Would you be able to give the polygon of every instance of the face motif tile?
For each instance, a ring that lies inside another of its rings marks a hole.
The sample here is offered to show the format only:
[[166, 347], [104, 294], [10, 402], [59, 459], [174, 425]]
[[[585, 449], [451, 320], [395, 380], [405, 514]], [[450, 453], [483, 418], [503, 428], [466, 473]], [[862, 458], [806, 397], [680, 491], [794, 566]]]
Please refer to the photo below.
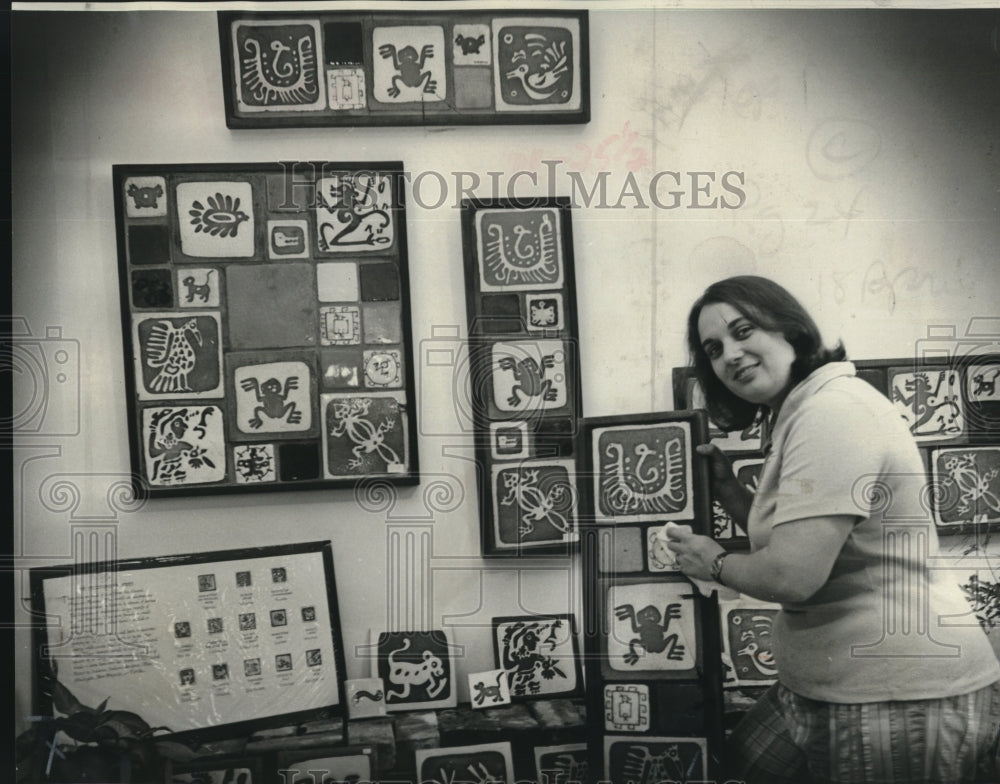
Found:
[[267, 227], [268, 257], [274, 261], [289, 258], [306, 258], [309, 254], [308, 225], [305, 220], [268, 220]]
[[559, 215], [557, 209], [521, 209], [484, 209], [476, 213], [480, 282], [481, 291], [500, 291], [557, 289], [563, 285], [564, 277]]
[[557, 108], [574, 109], [580, 107], [579, 38], [579, 26], [574, 20], [537, 19], [496, 19], [493, 25], [496, 57], [494, 67], [497, 107], [500, 111], [508, 110], [531, 111]]
[[335, 305], [333, 306], [321, 306], [320, 311], [321, 345], [327, 346], [336, 345], [358, 345], [361, 341], [361, 314], [359, 306], [345, 305]]
[[165, 178], [153, 176], [137, 177], [126, 178], [124, 186], [126, 214], [129, 218], [142, 217], [154, 217], [167, 216], [166, 186]]
[[268, 433], [288, 433], [308, 431], [312, 426], [312, 406], [310, 397], [312, 386], [311, 374], [308, 366], [303, 362], [291, 361], [242, 366], [236, 368], [233, 373], [234, 393], [236, 400], [236, 426], [243, 434]]
[[327, 69], [326, 74], [328, 103], [330, 109], [343, 111], [350, 110], [362, 110], [366, 108], [368, 91], [363, 67], [337, 67]]
[[223, 411], [217, 406], [188, 405], [145, 408], [142, 413], [146, 478], [151, 485], [165, 486], [203, 484], [223, 481], [226, 475], [226, 461]]
[[220, 327], [217, 314], [192, 312], [179, 317], [173, 313], [151, 314], [133, 317], [133, 340], [138, 349], [136, 360], [136, 377], [142, 381], [137, 395], [143, 400], [170, 398], [220, 397], [222, 393]]
[[247, 444], [235, 446], [233, 450], [233, 460], [235, 479], [238, 484], [248, 484], [274, 482], [277, 477], [275, 467], [275, 453], [273, 444]]
[[1000, 447], [963, 447], [951, 449], [938, 449], [933, 451], [931, 458], [934, 487], [934, 517], [938, 526], [960, 526], [964, 524], [982, 524], [1000, 522]]
[[606, 684], [604, 688], [604, 718], [606, 731], [619, 731], [646, 732], [650, 727], [650, 698], [648, 684]]
[[179, 268], [175, 271], [176, 283], [176, 290], [178, 294], [178, 307], [185, 308], [219, 307], [220, 303], [220, 291], [221, 271], [215, 268], [204, 268], [185, 266]]
[[488, 708], [511, 703], [511, 696], [506, 672], [503, 668], [489, 671], [468, 674], [468, 680], [471, 708]]
[[176, 193], [177, 209], [180, 225], [181, 250], [187, 257], [227, 258], [248, 258], [254, 256], [254, 235], [255, 227], [252, 186], [247, 181], [215, 181], [211, 182], [185, 182], [177, 184]]
[[317, 227], [317, 244], [319, 251], [329, 253], [389, 250], [395, 237], [391, 177], [376, 173], [343, 173], [320, 178], [317, 183], [316, 215]]
[[539, 542], [558, 542], [576, 539], [576, 512], [578, 497], [575, 481], [575, 464], [571, 461], [524, 461], [511, 465], [499, 464], [493, 467], [493, 509], [497, 540], [501, 545], [516, 546]]
[[375, 27], [373, 31], [373, 78], [372, 95], [377, 102], [385, 104], [414, 103], [430, 103], [443, 101], [448, 94], [447, 75], [445, 67], [445, 54], [444, 31], [442, 27], [426, 25]]
[[568, 403], [566, 353], [563, 341], [542, 340], [530, 342], [495, 343], [493, 347], [493, 396], [496, 407], [502, 412], [526, 412], [559, 409]]
[[237, 102], [238, 109], [245, 112], [299, 111], [322, 109], [325, 105], [325, 98], [321, 91], [318, 58], [320, 35], [318, 22], [289, 20], [256, 21], [250, 22], [238, 21], [232, 26], [233, 48], [238, 79]]
[[692, 481], [691, 471], [692, 457], [690, 426], [685, 422], [609, 427], [595, 431], [593, 464], [599, 467], [595, 483], [598, 515], [620, 521], [644, 521], [690, 518], [693, 514]]
[[662, 526], [654, 526], [646, 531], [647, 547], [647, 569], [651, 572], [658, 573], [679, 571], [673, 556], [665, 541], [659, 534]]
[[611, 623], [611, 631], [607, 640], [609, 666], [614, 671], [621, 673], [640, 673], [684, 671], [694, 669], [697, 637], [694, 616], [693, 588], [687, 583], [665, 583], [611, 584], [607, 597], [607, 617]]
[[960, 436], [965, 431], [965, 415], [957, 371], [942, 369], [929, 369], [916, 372], [890, 368], [890, 394], [892, 402], [909, 427], [912, 434], [917, 441], [941, 440]]
[[366, 395], [344, 395], [328, 394], [322, 396], [325, 459], [327, 476], [331, 478], [347, 477], [383, 473], [403, 473], [406, 469], [405, 463], [407, 431], [405, 408], [393, 393], [373, 393]]
[[397, 350], [366, 350], [363, 355], [364, 375], [365, 386], [371, 388], [398, 388], [402, 386], [402, 363], [401, 352]]

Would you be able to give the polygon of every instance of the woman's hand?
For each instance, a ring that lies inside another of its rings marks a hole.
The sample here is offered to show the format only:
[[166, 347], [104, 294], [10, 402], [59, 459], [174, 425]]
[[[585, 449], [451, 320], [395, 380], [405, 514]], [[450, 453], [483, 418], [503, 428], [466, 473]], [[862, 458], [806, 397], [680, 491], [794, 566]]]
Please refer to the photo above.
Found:
[[738, 524], [745, 528], [753, 494], [738, 481], [733, 470], [732, 462], [715, 444], [699, 444], [695, 448], [697, 455], [707, 462], [712, 484], [713, 497]]
[[688, 526], [667, 526], [667, 545], [674, 555], [676, 565], [686, 576], [703, 580], [712, 580], [711, 567], [717, 555], [725, 549], [710, 537], [694, 534]]

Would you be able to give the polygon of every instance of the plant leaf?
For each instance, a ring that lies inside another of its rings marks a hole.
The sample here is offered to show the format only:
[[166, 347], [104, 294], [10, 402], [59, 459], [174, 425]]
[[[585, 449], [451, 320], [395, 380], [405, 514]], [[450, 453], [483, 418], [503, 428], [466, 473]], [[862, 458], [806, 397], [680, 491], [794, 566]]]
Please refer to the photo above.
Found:
[[197, 752], [185, 744], [175, 741], [157, 741], [155, 745], [159, 753], [163, 758], [171, 760], [175, 762], [185, 762], [189, 761], [197, 756]]
[[91, 709], [79, 702], [69, 689], [55, 679], [51, 679], [48, 684], [48, 688], [55, 708], [60, 712], [67, 715], [71, 715], [83, 712], [93, 712]]
[[101, 728], [106, 727], [114, 731], [116, 736], [122, 738], [137, 738], [147, 734], [150, 729], [149, 725], [137, 714], [126, 711], [110, 711], [102, 717]]

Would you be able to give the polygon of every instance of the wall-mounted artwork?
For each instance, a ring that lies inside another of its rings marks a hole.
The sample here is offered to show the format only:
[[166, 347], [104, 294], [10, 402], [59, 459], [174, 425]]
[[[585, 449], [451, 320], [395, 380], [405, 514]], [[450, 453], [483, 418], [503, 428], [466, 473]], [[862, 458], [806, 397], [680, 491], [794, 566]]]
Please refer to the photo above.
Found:
[[700, 660], [699, 635], [698, 627], [703, 621], [695, 601], [695, 588], [686, 580], [646, 582], [622, 580], [605, 585], [605, 623], [608, 631], [602, 647], [606, 658], [602, 662], [606, 678], [639, 673], [646, 678], [692, 677]]
[[[283, 784], [319, 784], [323, 782], [371, 782], [376, 771], [373, 746], [337, 746], [278, 752], [275, 759], [276, 767], [268, 781], [279, 781]], [[223, 784], [241, 784], [237, 778]]]
[[934, 489], [933, 498], [934, 520], [940, 530], [959, 530], [972, 527], [1000, 527], [1000, 445], [988, 447], [972, 446], [936, 449], [931, 452], [931, 469]]
[[581, 694], [583, 685], [582, 670], [577, 648], [576, 627], [573, 616], [563, 614], [550, 616], [519, 616], [493, 618], [493, 646], [495, 662], [506, 674], [512, 701], [535, 697], [571, 696]]
[[53, 707], [42, 682], [55, 675], [84, 705], [98, 705], [107, 700], [110, 709], [140, 714], [151, 726], [167, 727], [180, 739], [192, 741], [249, 734], [258, 729], [319, 719], [340, 721], [344, 713], [344, 658], [330, 542], [311, 543], [88, 564], [34, 568], [30, 574], [33, 608], [48, 623], [35, 629], [37, 714], [50, 714]]
[[[413, 372], [409, 319], [407, 254], [400, 164], [308, 163], [114, 166], [129, 428], [136, 487], [152, 496], [352, 486], [360, 479], [376, 476], [397, 484], [418, 482]], [[243, 42], [252, 48], [259, 46], [283, 69], [292, 68], [292, 53], [309, 51], [318, 28], [309, 25], [265, 25]]]
[[446, 13], [430, 11], [273, 13], [219, 12], [218, 19], [227, 124], [230, 128], [324, 126], [582, 123], [589, 121], [589, 60], [587, 11], [568, 10], [522, 11], [457, 9]]
[[377, 643], [377, 655], [372, 662], [372, 677], [380, 678], [385, 687], [385, 705], [388, 712], [454, 707], [457, 703], [456, 677], [452, 649], [447, 635], [442, 629], [423, 632], [384, 632], [379, 635]]
[[415, 754], [417, 781], [429, 784], [458, 784], [458, 782], [503, 782], [509, 784], [515, 780], [512, 760], [511, 743], [501, 742], [466, 746], [417, 750]]
[[707, 744], [705, 738], [681, 737], [618, 737], [610, 736], [605, 738], [605, 753], [604, 780], [619, 784], [656, 784], [663, 781], [705, 781], [708, 777], [708, 757]]
[[535, 774], [529, 781], [552, 784], [569, 784], [589, 781], [589, 761], [586, 743], [569, 743], [552, 746], [538, 746], [534, 748]]
[[[578, 541], [577, 430], [582, 405], [569, 203], [563, 199], [534, 199], [529, 207], [503, 201], [464, 201], [462, 217], [464, 262], [469, 333], [470, 383], [476, 441], [483, 553], [489, 555], [565, 554]], [[515, 35], [532, 35], [522, 30]]]
[[966, 427], [964, 404], [958, 371], [948, 368], [923, 368], [915, 371], [911, 367], [889, 368], [890, 398], [917, 441], [953, 439], [964, 434]]
[[720, 603], [720, 615], [723, 646], [724, 684], [728, 687], [766, 686], [776, 682], [778, 673], [772, 645], [772, 630], [775, 618], [780, 609], [780, 605], [745, 598]]

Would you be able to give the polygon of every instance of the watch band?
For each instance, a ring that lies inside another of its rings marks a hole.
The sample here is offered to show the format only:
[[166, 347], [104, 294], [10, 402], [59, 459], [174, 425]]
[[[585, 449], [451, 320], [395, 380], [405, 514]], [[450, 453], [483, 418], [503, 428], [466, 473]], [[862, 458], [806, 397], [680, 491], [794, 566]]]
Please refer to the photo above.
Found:
[[713, 561], [710, 568], [710, 572], [712, 579], [721, 584], [723, 584], [721, 577], [724, 559], [731, 553], [725, 551], [718, 554]]

